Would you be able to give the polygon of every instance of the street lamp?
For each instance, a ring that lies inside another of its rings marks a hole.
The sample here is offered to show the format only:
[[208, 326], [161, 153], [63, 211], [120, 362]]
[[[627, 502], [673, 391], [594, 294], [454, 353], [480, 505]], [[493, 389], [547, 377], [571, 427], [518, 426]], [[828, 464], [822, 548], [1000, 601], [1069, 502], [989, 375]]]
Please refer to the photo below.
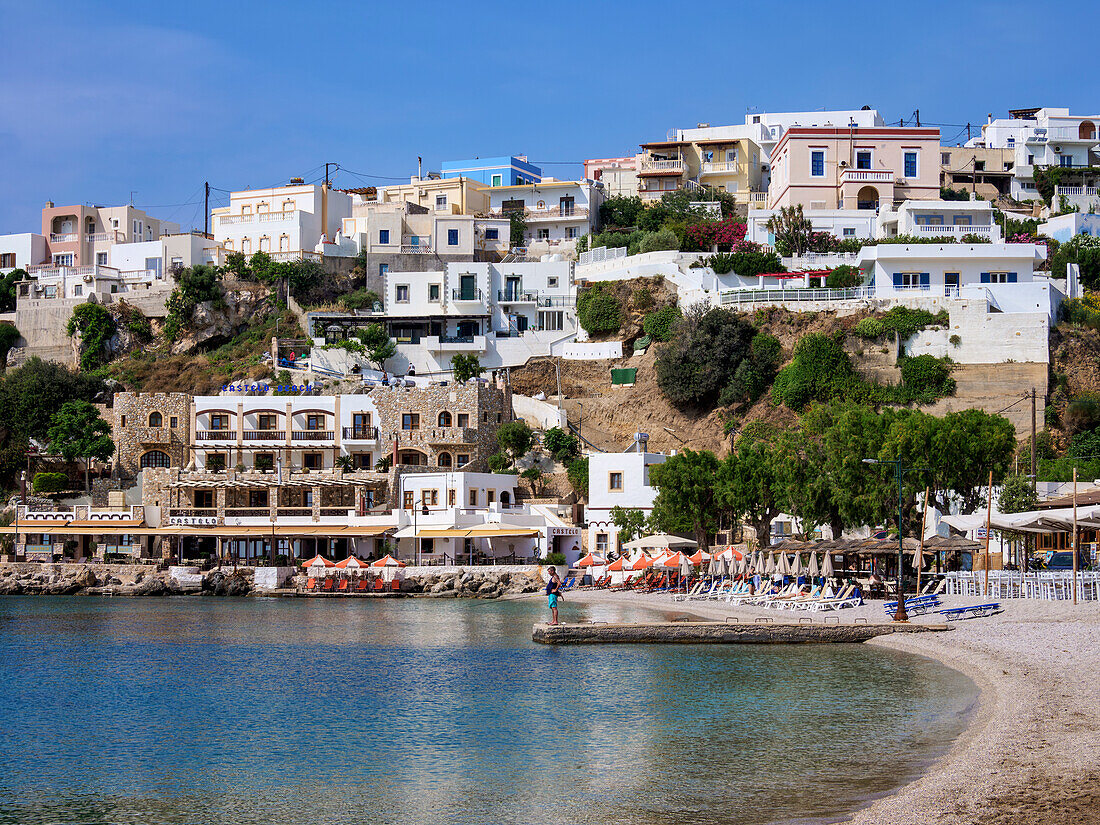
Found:
[[[902, 485], [904, 473], [928, 470], [930, 468], [904, 468], [902, 459], [886, 460], [863, 458], [862, 463], [875, 465], [879, 464], [894, 465], [898, 495], [898, 565], [897, 600], [897, 609], [893, 618], [898, 622], [908, 622], [908, 617], [906, 613], [903, 586], [903, 540], [904, 536], [903, 523], [903, 498]], [[923, 561], [919, 559], [918, 564]]]

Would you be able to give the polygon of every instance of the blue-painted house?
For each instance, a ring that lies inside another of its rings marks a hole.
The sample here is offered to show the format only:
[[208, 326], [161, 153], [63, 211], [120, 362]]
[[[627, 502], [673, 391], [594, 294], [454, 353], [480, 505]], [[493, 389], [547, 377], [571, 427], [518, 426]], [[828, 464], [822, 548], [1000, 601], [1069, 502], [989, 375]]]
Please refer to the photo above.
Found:
[[542, 173], [540, 168], [528, 162], [525, 156], [481, 158], [448, 162], [441, 164], [441, 175], [445, 178], [467, 177], [491, 187], [520, 185], [538, 183], [542, 181]]

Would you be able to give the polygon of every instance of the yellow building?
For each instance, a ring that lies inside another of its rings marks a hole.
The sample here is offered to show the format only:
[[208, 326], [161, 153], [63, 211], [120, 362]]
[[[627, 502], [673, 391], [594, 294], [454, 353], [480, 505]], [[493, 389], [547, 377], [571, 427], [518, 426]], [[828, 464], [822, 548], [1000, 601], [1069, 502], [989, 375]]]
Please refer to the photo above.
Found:
[[458, 215], [483, 214], [489, 212], [489, 186], [469, 177], [423, 179], [413, 176], [409, 184], [387, 186], [378, 190], [377, 199], [383, 203], [395, 203], [410, 202], [436, 212]]
[[672, 140], [641, 144], [642, 153], [638, 162], [639, 195], [644, 200], [659, 200], [664, 193], [683, 188], [690, 190], [708, 186], [722, 190], [734, 196], [737, 202], [749, 204], [752, 193], [761, 193], [761, 151], [759, 146], [748, 137], [726, 136], [702, 136], [694, 140]]

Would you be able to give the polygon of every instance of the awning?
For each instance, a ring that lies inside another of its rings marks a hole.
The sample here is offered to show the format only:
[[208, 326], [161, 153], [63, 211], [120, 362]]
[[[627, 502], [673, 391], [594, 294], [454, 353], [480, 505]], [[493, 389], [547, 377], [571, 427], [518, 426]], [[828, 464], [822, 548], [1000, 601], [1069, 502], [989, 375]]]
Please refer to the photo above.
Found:
[[453, 527], [439, 528], [423, 527], [414, 530], [411, 526], [403, 528], [395, 534], [395, 538], [494, 538], [517, 537], [533, 537], [541, 535], [541, 529], [533, 527], [525, 527], [514, 525], [487, 523], [482, 525], [475, 525], [464, 527]]

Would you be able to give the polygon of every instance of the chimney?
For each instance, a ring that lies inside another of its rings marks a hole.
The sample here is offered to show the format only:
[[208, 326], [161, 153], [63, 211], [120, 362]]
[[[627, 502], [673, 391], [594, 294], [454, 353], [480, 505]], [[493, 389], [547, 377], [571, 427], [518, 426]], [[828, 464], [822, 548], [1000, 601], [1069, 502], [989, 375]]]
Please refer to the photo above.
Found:
[[54, 208], [55, 203], [51, 200], [47, 200], [45, 204], [45, 208], [49, 209], [50, 208]]
[[992, 113], [988, 113], [987, 116], [987, 124], [991, 124], [993, 119]]

